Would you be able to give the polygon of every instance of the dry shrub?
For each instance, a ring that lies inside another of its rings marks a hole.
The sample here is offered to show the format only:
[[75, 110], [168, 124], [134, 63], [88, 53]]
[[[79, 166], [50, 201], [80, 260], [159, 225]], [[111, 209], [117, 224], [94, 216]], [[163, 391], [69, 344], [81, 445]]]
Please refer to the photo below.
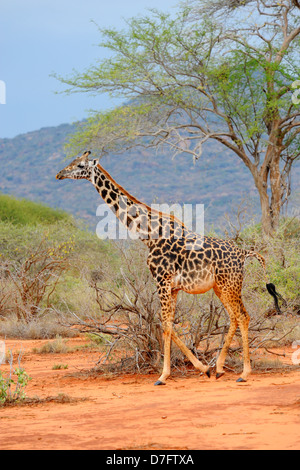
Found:
[[[81, 314], [68, 311], [61, 315], [62, 323], [83, 332], [95, 335], [102, 344], [102, 352], [98, 362], [99, 369], [115, 372], [157, 371], [161, 366], [163, 355], [163, 331], [160, 315], [160, 303], [154, 282], [146, 264], [147, 250], [140, 242], [128, 244], [118, 244], [120, 268], [113, 273], [105, 263], [85, 273], [89, 285], [89, 289], [97, 306], [97, 311], [83, 310]], [[229, 326], [228, 316], [222, 304], [212, 292], [201, 295], [189, 295], [181, 292], [178, 296], [174, 325], [177, 332], [188, 347], [203, 363], [214, 365], [218, 354], [223, 345]], [[261, 305], [251, 321], [249, 335], [250, 347], [253, 351], [264, 346], [265, 342], [276, 344], [287, 332], [278, 334], [277, 325], [281, 318], [266, 318]], [[236, 339], [230, 351], [228, 364], [239, 365], [242, 352], [242, 342], [238, 331]], [[171, 366], [185, 373], [187, 364], [185, 358], [176, 346], [172, 347]]]
[[25, 252], [14, 258], [1, 258], [0, 265], [0, 280], [2, 287], [0, 294], [0, 315], [5, 317], [8, 312], [12, 312], [16, 315], [18, 320], [22, 320], [28, 323], [38, 316], [42, 312], [50, 308], [51, 304], [51, 297], [55, 290], [61, 276], [66, 270], [68, 266], [67, 256], [71, 248], [71, 242], [54, 245], [49, 243], [47, 238], [42, 238], [36, 247], [31, 247]]
[[64, 354], [68, 352], [69, 352], [69, 348], [67, 345], [67, 341], [61, 337], [57, 335], [57, 336], [54, 341], [48, 342], [43, 344], [41, 347], [37, 348], [33, 348], [32, 352], [36, 354]]

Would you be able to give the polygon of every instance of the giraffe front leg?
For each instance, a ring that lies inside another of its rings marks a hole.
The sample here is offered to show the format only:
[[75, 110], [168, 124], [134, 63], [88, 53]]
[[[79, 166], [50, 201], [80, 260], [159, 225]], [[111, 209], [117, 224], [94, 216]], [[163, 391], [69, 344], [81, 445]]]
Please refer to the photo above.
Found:
[[167, 383], [165, 383], [171, 372], [170, 360], [171, 350], [171, 342], [172, 328], [172, 324], [168, 324], [164, 329], [164, 361], [163, 370], [161, 375], [154, 385], [158, 386], [159, 385], [164, 385]]
[[177, 294], [172, 294], [171, 288], [170, 281], [166, 280], [158, 284], [158, 293], [160, 298], [161, 304], [161, 314], [163, 326], [164, 336], [164, 362], [162, 374], [159, 378], [155, 383], [155, 385], [164, 385], [171, 372], [171, 364], [170, 366], [171, 358], [171, 338], [173, 325], [173, 321], [175, 313], [175, 309], [176, 301]]
[[203, 373], [207, 375], [208, 378], [210, 378], [211, 374], [209, 366], [205, 366], [202, 362], [197, 359], [194, 355], [177, 335], [173, 329], [172, 334], [172, 339], [175, 343], [190, 361], [193, 364], [195, 368], [199, 370]]

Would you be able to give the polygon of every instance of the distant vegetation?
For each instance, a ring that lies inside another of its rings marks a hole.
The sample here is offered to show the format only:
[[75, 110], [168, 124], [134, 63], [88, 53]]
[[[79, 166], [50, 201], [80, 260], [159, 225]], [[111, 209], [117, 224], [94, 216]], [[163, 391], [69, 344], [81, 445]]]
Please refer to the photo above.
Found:
[[96, 236], [67, 214], [61, 211], [56, 211], [46, 206], [28, 201], [2, 196], [0, 200], [1, 207], [0, 214], [0, 321], [0, 334], [7, 336], [36, 337], [54, 337], [65, 330], [57, 321], [53, 321], [55, 311], [68, 310], [84, 311], [88, 304], [84, 305], [84, 301], [88, 296], [88, 285], [84, 277], [97, 270], [98, 265], [109, 261], [110, 266], [114, 266], [117, 260], [112, 246], [108, 243], [101, 242]]
[[25, 199], [19, 200], [10, 196], [0, 194], [0, 221], [9, 222], [15, 225], [30, 225], [34, 226], [39, 224], [44, 225], [51, 225], [57, 222], [65, 221], [66, 222], [71, 220], [70, 215], [65, 212], [52, 209], [51, 207], [41, 204], [34, 203]]

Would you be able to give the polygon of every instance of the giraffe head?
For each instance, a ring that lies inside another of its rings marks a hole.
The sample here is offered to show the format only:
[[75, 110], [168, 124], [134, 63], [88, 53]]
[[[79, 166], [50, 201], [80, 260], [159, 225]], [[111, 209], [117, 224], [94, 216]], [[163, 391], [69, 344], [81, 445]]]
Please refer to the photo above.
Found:
[[93, 167], [98, 164], [97, 160], [89, 160], [90, 151], [86, 151], [82, 156], [77, 158], [71, 163], [62, 170], [56, 175], [56, 179], [62, 180], [67, 178], [72, 179], [91, 179], [93, 172]]

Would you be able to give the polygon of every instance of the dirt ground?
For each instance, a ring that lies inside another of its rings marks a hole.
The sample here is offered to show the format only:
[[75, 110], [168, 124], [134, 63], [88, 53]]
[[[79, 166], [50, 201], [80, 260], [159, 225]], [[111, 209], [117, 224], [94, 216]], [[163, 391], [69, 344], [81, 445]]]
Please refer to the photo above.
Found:
[[[247, 383], [236, 383], [237, 374], [229, 373], [217, 381], [214, 377], [209, 379], [194, 373], [170, 379], [166, 386], [154, 387], [155, 375], [129, 375], [113, 378], [85, 375], [79, 372], [94, 367], [99, 354], [96, 350], [81, 349], [63, 354], [38, 354], [32, 352], [33, 347], [39, 348], [45, 341], [6, 340], [6, 348], [16, 352], [20, 349], [24, 351], [21, 364], [32, 378], [26, 390], [27, 397], [37, 397], [41, 400], [37, 403], [0, 408], [0, 450], [22, 449], [66, 449], [149, 450], [238, 449], [300, 449], [300, 375], [298, 370], [276, 370], [266, 373], [254, 373]], [[62, 393], [70, 398], [70, 402], [46, 401], [47, 397], [62, 397]], [[285, 363], [291, 365], [292, 348], [285, 348]], [[68, 341], [70, 347], [83, 344], [83, 338], [76, 338]], [[53, 370], [55, 364], [69, 365], [67, 370]], [[3, 373], [8, 370], [9, 365], [1, 364], [0, 369]]]

